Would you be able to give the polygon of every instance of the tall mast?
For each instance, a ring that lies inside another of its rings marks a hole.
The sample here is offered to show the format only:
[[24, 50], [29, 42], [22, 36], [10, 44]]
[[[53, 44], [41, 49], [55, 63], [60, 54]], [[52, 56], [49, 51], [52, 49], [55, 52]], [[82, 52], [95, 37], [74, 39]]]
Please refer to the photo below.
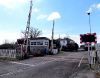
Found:
[[26, 52], [28, 52], [27, 47], [28, 49], [29, 39], [28, 41], [30, 30], [30, 26], [31, 16], [33, 3], [32, 0], [30, 2], [30, 8], [28, 18], [26, 27], [25, 36], [26, 49]]
[[53, 19], [53, 25], [52, 32], [52, 36], [51, 47], [51, 51], [53, 51], [53, 46], [54, 34], [54, 29], [55, 21]]

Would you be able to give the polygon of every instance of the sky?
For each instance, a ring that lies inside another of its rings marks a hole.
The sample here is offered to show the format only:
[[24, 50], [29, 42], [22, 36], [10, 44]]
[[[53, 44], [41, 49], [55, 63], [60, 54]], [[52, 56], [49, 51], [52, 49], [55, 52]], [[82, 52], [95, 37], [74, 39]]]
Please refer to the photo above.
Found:
[[[31, 19], [31, 27], [36, 28], [37, 28], [42, 31], [42, 35], [40, 36], [44, 36], [50, 38], [51, 38], [52, 24], [52, 20], [55, 20], [54, 35], [55, 38], [59, 38], [59, 36], [62, 38], [67, 37], [71, 38], [79, 44], [80, 42], [80, 34], [85, 34], [90, 32], [89, 21], [89, 17], [87, 14], [89, 11], [90, 13], [91, 31], [93, 33], [97, 33], [97, 38], [98, 44], [100, 41], [100, 21], [99, 23], [100, 17], [100, 0], [33, 0], [32, 18]], [[17, 40], [17, 39], [22, 37], [22, 36], [21, 32], [26, 29], [27, 22], [29, 10], [30, 4], [30, 0], [0, 0], [0, 44], [1, 44], [8, 41], [9, 42], [13, 42]]]

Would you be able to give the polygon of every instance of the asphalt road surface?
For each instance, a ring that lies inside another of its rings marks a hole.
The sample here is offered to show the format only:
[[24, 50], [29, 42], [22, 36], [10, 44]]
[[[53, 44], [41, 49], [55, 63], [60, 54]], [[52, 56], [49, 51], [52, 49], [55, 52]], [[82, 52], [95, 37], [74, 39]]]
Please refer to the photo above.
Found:
[[77, 68], [79, 64], [82, 57], [84, 56], [84, 58], [86, 58], [86, 54], [88, 53], [85, 52], [66, 52], [56, 55], [50, 55], [42, 57], [34, 57], [26, 60], [20, 61], [15, 61], [17, 62], [11, 61], [4, 61], [0, 62], [0, 78], [70, 78], [72, 74], [73, 75], [75, 73], [80, 71], [81, 70], [85, 69], [87, 64], [83, 63], [85, 64], [80, 64], [80, 66], [81, 67]]

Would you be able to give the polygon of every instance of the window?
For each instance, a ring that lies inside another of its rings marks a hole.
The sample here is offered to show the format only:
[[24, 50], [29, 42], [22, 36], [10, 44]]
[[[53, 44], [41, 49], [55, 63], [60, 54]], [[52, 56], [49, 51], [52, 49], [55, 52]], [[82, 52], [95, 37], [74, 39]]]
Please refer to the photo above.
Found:
[[45, 42], [45, 45], [48, 45], [48, 42]]
[[36, 45], [36, 42], [31, 42], [31, 45]]
[[31, 42], [31, 45], [43, 45], [43, 44], [42, 40], [41, 42], [39, 41], [37, 42]]
[[37, 45], [43, 45], [43, 42], [37, 42]]
[[63, 43], [65, 43], [65, 40], [63, 40]]

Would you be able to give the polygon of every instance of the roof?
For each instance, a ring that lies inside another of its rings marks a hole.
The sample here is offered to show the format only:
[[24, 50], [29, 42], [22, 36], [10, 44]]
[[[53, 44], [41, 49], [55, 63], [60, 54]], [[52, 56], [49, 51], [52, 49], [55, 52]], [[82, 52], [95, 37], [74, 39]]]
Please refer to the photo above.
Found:
[[45, 37], [38, 37], [36, 38], [30, 38], [30, 40], [42, 40], [40, 39], [45, 40], [51, 40], [49, 38]]
[[75, 42], [75, 41], [69, 38], [62, 38], [64, 39], [62, 39], [60, 38], [56, 40], [67, 40], [67, 42]]
[[61, 38], [56, 39], [59, 40], [65, 40], [74, 41], [72, 39], [68, 38], [62, 38], [64, 39]]

